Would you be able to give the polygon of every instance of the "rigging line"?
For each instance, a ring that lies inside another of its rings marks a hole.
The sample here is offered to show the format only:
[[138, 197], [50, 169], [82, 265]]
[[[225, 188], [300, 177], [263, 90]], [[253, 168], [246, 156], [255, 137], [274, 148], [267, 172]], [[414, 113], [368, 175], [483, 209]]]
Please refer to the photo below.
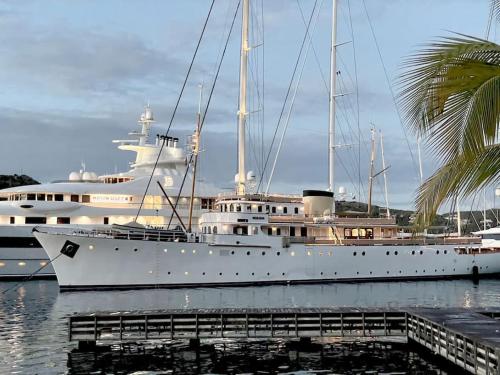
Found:
[[365, 12], [370, 28], [378, 53], [385, 76], [395, 109], [400, 122], [401, 127], [404, 135], [410, 155], [412, 160], [413, 166], [416, 172], [416, 175], [418, 175], [418, 169], [417, 165], [408, 137], [407, 132], [405, 128], [401, 113], [397, 104], [395, 96], [384, 61], [382, 55], [375, 33], [366, 5], [365, 0], [362, 0]]
[[[290, 117], [293, 110], [294, 105], [299, 86], [301, 81], [304, 70], [309, 52], [312, 45], [312, 41], [311, 39], [307, 46], [302, 62], [301, 71], [300, 69], [299, 75], [296, 81], [294, 91], [288, 111], [285, 121], [283, 129], [278, 146], [271, 171], [268, 181], [265, 193], [267, 195], [270, 187], [279, 155], [282, 147], [283, 141], [287, 131], [289, 124]], [[318, 10], [312, 32], [313, 36], [317, 25], [320, 13]], [[319, 8], [321, 8], [321, 4]]]
[[[356, 98], [357, 122], [358, 138], [359, 140], [361, 135], [360, 118], [359, 93], [358, 77], [357, 66], [357, 61], [355, 41], [355, 36], [353, 26], [351, 8], [350, 4], [350, 0], [347, 1], [351, 33], [351, 36], [353, 48], [353, 52], [354, 72], [355, 76]], [[358, 197], [360, 197], [361, 183], [362, 185], [361, 178], [361, 167], [360, 169], [361, 161], [361, 150], [358, 146], [358, 184]]]
[[[268, 152], [266, 158], [264, 165], [264, 171], [266, 170], [272, 150], [277, 134], [286, 106], [288, 99], [294, 80], [295, 75], [297, 70], [305, 43], [307, 38], [307, 34], [316, 9], [317, 4], [317, 0], [315, 0], [314, 4], [308, 23], [305, 34], [303, 38], [301, 46], [299, 50], [299, 54], [295, 63], [291, 79], [287, 89], [284, 102], [279, 116]], [[263, 172], [260, 177], [259, 183], [257, 187], [258, 192], [263, 182]]]
[[15, 284], [11, 287], [1, 292], [2, 295], [5, 294], [10, 291], [15, 289], [25, 282], [30, 280], [42, 270], [51, 264], [60, 257], [64, 253], [59, 253], [56, 257], [45, 264], [29, 275], [22, 279], [22, 280]]
[[[206, 105], [201, 118], [199, 128], [199, 135], [201, 135], [201, 132], [205, 123], [206, 116], [211, 103], [212, 98], [214, 91], [219, 75], [222, 64], [223, 63], [229, 41], [233, 31], [234, 25], [240, 5], [241, 0], [239, 0], [233, 18], [231, 25], [221, 57], [217, 69], [211, 88]], [[177, 209], [178, 201], [184, 185], [191, 163], [193, 156], [191, 153], [190, 159], [187, 165], [183, 180], [181, 185], [174, 205], [175, 209]], [[169, 221], [169, 226], [173, 218], [174, 212], [172, 212]]]
[[[321, 77], [323, 81], [326, 91], [327, 95], [329, 95], [329, 88], [322, 68], [318, 58], [316, 50], [313, 43], [312, 36], [308, 33], [309, 42], [310, 42], [316, 62], [320, 72]], [[299, 0], [297, 0], [297, 4], [299, 8], [301, 16], [304, 26], [307, 26], [306, 22], [301, 5], [300, 4]], [[323, 0], [318, 8], [321, 10], [323, 4]]]
[[183, 84], [172, 113], [166, 133], [161, 144], [158, 154], [150, 176], [144, 193], [142, 197], [140, 206], [136, 215], [135, 220], [137, 222], [139, 216], [142, 208], [144, 204], [145, 198], [148, 192], [154, 173], [159, 161], [161, 154], [166, 143], [166, 137], [170, 130], [178, 108], [181, 99], [187, 83], [189, 77], [202, 40], [211, 14], [214, 6], [215, 0], [213, 0], [210, 7], [206, 18], [199, 38], [193, 55], [186, 75]]

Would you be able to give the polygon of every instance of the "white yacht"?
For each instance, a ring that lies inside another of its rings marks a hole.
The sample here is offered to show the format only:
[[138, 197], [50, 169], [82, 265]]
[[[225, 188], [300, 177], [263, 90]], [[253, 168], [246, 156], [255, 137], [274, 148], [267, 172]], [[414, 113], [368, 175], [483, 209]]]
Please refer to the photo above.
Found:
[[336, 214], [333, 194], [335, 82], [335, 34], [336, 0], [333, 1], [334, 26], [332, 36], [332, 82], [330, 96], [329, 163], [329, 191], [304, 190], [302, 196], [287, 196], [272, 194], [251, 194], [248, 188], [245, 160], [246, 95], [249, 11], [249, 0], [242, 0], [243, 11], [238, 119], [238, 169], [235, 192], [229, 195], [219, 195], [212, 210], [201, 214], [197, 230], [160, 230], [114, 227], [107, 231], [57, 228], [34, 228], [34, 235], [46, 250], [54, 266], [61, 289], [128, 288], [140, 287], [249, 284], [367, 280], [423, 279], [488, 275], [500, 273], [500, 247], [482, 246], [479, 238], [398, 238], [397, 227], [394, 218], [342, 217]]
[[[184, 177], [190, 149], [179, 145], [179, 138], [167, 137], [150, 137], [151, 128], [154, 122], [152, 110], [147, 105], [138, 122], [140, 130], [130, 133], [132, 140], [114, 140], [120, 150], [136, 152], [136, 158], [127, 172], [98, 176], [94, 173], [86, 171], [72, 172], [67, 181], [17, 187], [0, 190], [0, 278], [24, 277], [38, 271], [33, 277], [55, 277], [54, 269], [48, 262], [47, 254], [31, 233], [35, 225], [54, 225], [61, 227], [106, 228], [113, 224], [124, 224], [135, 221], [147, 227], [175, 227], [179, 225], [179, 221], [157, 183], [160, 183], [168, 195], [180, 218], [187, 223], [189, 219], [191, 190], [193, 186], [192, 173]], [[213, 207], [217, 191], [215, 187], [207, 184], [196, 183], [192, 214], [193, 225], [197, 223], [200, 213]], [[156, 160], [160, 149], [160, 157]], [[182, 183], [185, 187], [180, 191]], [[155, 163], [154, 174], [151, 178]]]

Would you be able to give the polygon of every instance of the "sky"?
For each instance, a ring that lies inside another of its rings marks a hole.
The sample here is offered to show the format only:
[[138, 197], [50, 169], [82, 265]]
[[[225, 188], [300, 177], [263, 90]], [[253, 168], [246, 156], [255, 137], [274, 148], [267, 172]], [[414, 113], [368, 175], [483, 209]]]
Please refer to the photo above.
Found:
[[[41, 181], [65, 179], [71, 171], [80, 169], [83, 160], [88, 170], [101, 174], [127, 170], [133, 154], [117, 150], [111, 140], [126, 138], [128, 132], [137, 129], [137, 120], [146, 103], [150, 103], [157, 121], [154, 132], [165, 133], [211, 2], [207, 0], [162, 1], [158, 0], [50, 0], [38, 1], [0, 1], [0, 174], [27, 174]], [[391, 92], [405, 58], [429, 42], [456, 32], [479, 37], [485, 37], [489, 13], [489, 0], [339, 0], [338, 19], [337, 114], [336, 187], [345, 186], [347, 197], [366, 201], [371, 127], [377, 129], [375, 172], [381, 170], [380, 133], [383, 135], [390, 207], [412, 208], [414, 194], [419, 182], [416, 140], [401, 123]], [[329, 56], [331, 24], [331, 0], [252, 0], [249, 107], [247, 168], [260, 175], [279, 117], [309, 19], [311, 24], [291, 92], [277, 134], [278, 141], [290, 108], [289, 122], [270, 188], [272, 192], [298, 193], [309, 188], [326, 189], [328, 180], [327, 159]], [[236, 166], [236, 135], [239, 69], [240, 19], [238, 14], [209, 107], [202, 136], [203, 146], [200, 163], [200, 178], [226, 190], [232, 188]], [[171, 135], [184, 137], [194, 131], [199, 85], [203, 82], [205, 103], [237, 3], [233, 0], [217, 0], [210, 18], [176, 115], [172, 123]], [[430, 176], [438, 164], [423, 144], [422, 153], [424, 176]], [[382, 174], [374, 183], [374, 203], [384, 205]], [[265, 174], [268, 178], [277, 146], [272, 149]], [[498, 25], [494, 25], [489, 38], [497, 41]], [[289, 104], [297, 83], [297, 89], [293, 107]]]

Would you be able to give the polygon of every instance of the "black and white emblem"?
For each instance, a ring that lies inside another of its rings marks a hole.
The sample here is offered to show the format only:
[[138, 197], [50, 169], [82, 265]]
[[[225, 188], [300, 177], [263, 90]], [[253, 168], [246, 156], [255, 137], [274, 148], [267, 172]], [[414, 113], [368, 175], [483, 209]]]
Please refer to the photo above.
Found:
[[79, 245], [68, 240], [67, 240], [63, 246], [60, 252], [65, 255], [71, 258], [73, 258], [75, 255], [79, 247]]

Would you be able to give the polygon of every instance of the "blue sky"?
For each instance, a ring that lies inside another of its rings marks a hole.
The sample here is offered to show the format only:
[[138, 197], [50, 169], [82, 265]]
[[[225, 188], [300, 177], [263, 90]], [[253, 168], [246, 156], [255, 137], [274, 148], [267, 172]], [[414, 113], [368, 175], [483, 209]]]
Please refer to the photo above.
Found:
[[[114, 149], [111, 139], [122, 139], [136, 127], [136, 120], [147, 100], [152, 105], [158, 121], [157, 130], [164, 132], [210, 4], [209, 0], [159, 1], [150, 0], [106, 1], [0, 1], [0, 125], [3, 135], [0, 139], [0, 173], [25, 173], [43, 181], [64, 178], [84, 160], [88, 169], [103, 173], [126, 169], [132, 155]], [[340, 0], [338, 41], [345, 44], [339, 47], [340, 90], [347, 95], [338, 99], [339, 143], [352, 144], [338, 150], [337, 185], [365, 199], [368, 164], [368, 141], [371, 122], [384, 134], [391, 206], [410, 208], [418, 179], [409, 149], [416, 155], [415, 139], [404, 136], [370, 29], [362, 0]], [[328, 93], [323, 80], [328, 80], [331, 0], [318, 1], [312, 48], [309, 53], [272, 187], [274, 191], [299, 192], [304, 188], [327, 188], [326, 146], [328, 111]], [[484, 38], [489, 12], [489, 0], [365, 0], [389, 78], [393, 83], [404, 58], [422, 45], [454, 31]], [[264, 144], [268, 145], [276, 124], [305, 29], [300, 10], [309, 18], [315, 0], [263, 0], [254, 0], [255, 24], [253, 44], [262, 44], [262, 10], [264, 30], [264, 44], [252, 50], [253, 69], [264, 82], [264, 114], [256, 112], [250, 122], [254, 150], [259, 144], [259, 118], [264, 117]], [[201, 163], [203, 178], [229, 189], [236, 169], [235, 141], [238, 76], [239, 22], [238, 18], [204, 130], [204, 152]], [[217, 0], [212, 16], [174, 125], [174, 133], [183, 135], [193, 131], [198, 83], [210, 83], [236, 0]], [[358, 75], [359, 124], [362, 134], [361, 167], [358, 163], [355, 71]], [[428, 177], [437, 162], [424, 152], [424, 170]], [[251, 169], [259, 170], [261, 151], [247, 157], [252, 161]], [[381, 180], [375, 186], [375, 203], [382, 203]], [[497, 28], [493, 27], [490, 38], [496, 40]], [[254, 88], [250, 97], [255, 101], [257, 92]]]

